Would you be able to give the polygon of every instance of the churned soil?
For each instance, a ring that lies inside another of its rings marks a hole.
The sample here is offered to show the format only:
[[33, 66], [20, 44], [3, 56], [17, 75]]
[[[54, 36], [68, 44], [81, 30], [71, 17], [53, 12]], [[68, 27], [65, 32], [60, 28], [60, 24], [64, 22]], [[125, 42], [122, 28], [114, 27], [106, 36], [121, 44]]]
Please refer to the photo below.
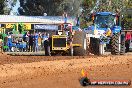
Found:
[[[10, 56], [3, 53], [4, 54], [0, 54], [0, 88], [84, 88], [79, 84], [79, 79], [82, 77], [81, 72], [82, 68], [86, 72], [88, 77], [92, 80], [132, 80], [132, 55], [112, 56], [114, 55], [102, 56], [77, 56], [73, 57], [67, 56], [49, 56], [51, 57], [45, 56]], [[132, 88], [132, 85], [128, 86], [90, 86], [87, 88]]]

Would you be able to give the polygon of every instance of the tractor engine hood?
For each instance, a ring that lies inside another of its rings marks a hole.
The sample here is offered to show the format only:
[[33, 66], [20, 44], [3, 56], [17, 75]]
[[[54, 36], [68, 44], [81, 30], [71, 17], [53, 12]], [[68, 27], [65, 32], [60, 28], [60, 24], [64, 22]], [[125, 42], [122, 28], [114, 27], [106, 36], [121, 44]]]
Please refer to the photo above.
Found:
[[[99, 35], [103, 35], [109, 30], [111, 30], [112, 33], [116, 33], [120, 32], [121, 28], [120, 26], [114, 26], [110, 28], [99, 28], [101, 27], [94, 25], [89, 26], [87, 29], [87, 33], [90, 34], [96, 35], [94, 34]], [[95, 34], [95, 32], [96, 32], [96, 33]]]

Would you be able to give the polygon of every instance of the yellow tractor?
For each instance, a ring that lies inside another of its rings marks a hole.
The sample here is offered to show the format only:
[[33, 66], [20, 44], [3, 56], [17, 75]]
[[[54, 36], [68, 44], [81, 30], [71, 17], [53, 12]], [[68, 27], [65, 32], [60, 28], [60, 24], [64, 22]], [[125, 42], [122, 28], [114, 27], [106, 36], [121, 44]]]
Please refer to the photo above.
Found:
[[50, 41], [50, 51], [51, 55], [57, 55], [55, 54], [65, 55], [69, 55], [71, 56], [76, 55], [80, 55], [78, 56], [83, 55], [87, 54], [86, 53], [86, 35], [83, 31], [75, 30], [77, 31], [73, 30], [72, 29], [72, 25], [69, 23], [64, 23], [59, 25], [58, 30], [56, 34], [57, 35], [52, 35]]

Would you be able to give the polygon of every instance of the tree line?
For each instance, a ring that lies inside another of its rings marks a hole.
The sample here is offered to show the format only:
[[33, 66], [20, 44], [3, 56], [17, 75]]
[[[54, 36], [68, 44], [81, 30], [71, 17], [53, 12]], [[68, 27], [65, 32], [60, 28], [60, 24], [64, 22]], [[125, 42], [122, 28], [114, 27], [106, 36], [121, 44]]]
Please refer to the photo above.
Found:
[[[89, 13], [93, 10], [94, 11], [110, 11], [114, 12], [118, 10], [119, 11], [123, 11], [121, 10], [129, 6], [130, 8], [132, 5], [132, 1], [130, 0], [19, 0], [20, 4], [20, 7], [18, 9], [19, 15], [25, 15], [29, 16], [27, 15], [38, 16], [43, 16], [44, 14], [45, 13], [50, 16], [61, 15], [65, 12], [66, 12], [71, 16], [75, 16], [79, 14], [87, 15]], [[10, 10], [11, 12], [9, 5], [6, 5], [7, 2], [11, 4], [12, 8], [13, 7], [17, 0], [0, 0], [0, 14], [5, 14], [5, 12], [7, 12], [6, 14], [9, 14]], [[8, 7], [8, 11], [7, 9]]]

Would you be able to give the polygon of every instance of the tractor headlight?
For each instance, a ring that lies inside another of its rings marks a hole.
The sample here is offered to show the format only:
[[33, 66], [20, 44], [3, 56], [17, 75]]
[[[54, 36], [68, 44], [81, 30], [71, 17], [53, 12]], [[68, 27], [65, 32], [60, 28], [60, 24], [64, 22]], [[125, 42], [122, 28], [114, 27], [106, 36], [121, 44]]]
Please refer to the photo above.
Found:
[[94, 35], [97, 35], [98, 34], [98, 30], [96, 28], [94, 31]]

